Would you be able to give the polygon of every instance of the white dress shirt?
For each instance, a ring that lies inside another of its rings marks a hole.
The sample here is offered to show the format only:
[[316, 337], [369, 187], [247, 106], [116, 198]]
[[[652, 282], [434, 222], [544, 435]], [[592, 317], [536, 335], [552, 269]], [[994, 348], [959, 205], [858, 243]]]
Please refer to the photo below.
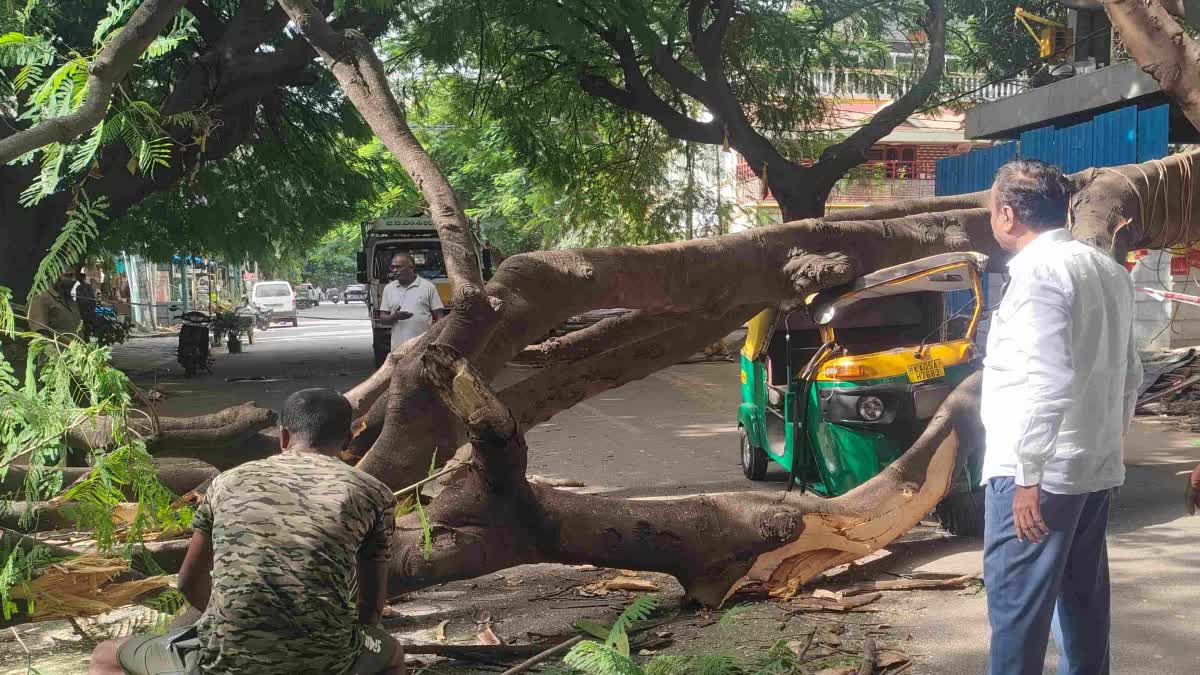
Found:
[[1019, 486], [1039, 484], [1047, 493], [1079, 494], [1112, 488], [1124, 483], [1123, 438], [1131, 419], [1142, 372], [1133, 333], [1134, 286], [1126, 269], [1101, 250], [1071, 238], [1064, 228], [1042, 233], [1009, 261], [1010, 285], [993, 317], [987, 343], [981, 406], [987, 444], [982, 478], [1013, 477]]
[[397, 281], [392, 281], [386, 285], [383, 291], [380, 309], [385, 312], [404, 311], [412, 313], [413, 317], [396, 321], [393, 325], [391, 335], [391, 348], [394, 349], [411, 338], [423, 334], [433, 323], [432, 311], [444, 308], [436, 287], [433, 283], [418, 275], [410, 285], [403, 286]]

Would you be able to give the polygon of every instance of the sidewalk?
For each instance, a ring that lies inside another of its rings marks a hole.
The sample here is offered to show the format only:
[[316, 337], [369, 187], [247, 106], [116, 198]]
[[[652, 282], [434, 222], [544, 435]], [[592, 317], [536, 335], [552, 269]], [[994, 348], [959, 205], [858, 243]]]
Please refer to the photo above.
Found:
[[[1192, 675], [1200, 671], [1200, 516], [1188, 517], [1184, 509], [1184, 475], [1200, 462], [1200, 451], [1192, 434], [1174, 431], [1171, 423], [1148, 418], [1136, 422], [1126, 445], [1127, 479], [1114, 502], [1109, 531], [1109, 549], [1113, 595], [1112, 672], [1124, 675]], [[985, 673], [988, 632], [985, 595], [960, 595], [944, 592], [892, 593], [887, 608], [896, 612], [896, 624], [905, 623], [912, 636], [911, 653], [919, 655], [915, 673], [962, 674]], [[979, 539], [911, 545], [886, 567], [895, 574], [916, 569], [964, 573], [982, 570], [982, 553]], [[1046, 673], [1053, 673], [1056, 662], [1052, 640]]]

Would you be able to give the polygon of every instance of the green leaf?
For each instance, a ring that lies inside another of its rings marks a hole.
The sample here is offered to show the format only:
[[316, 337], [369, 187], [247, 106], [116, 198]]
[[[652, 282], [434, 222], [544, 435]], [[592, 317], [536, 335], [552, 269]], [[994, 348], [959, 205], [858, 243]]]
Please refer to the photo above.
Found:
[[610, 630], [606, 643], [611, 647], [622, 641], [625, 647], [623, 653], [628, 654], [628, 640], [627, 633], [631, 624], [647, 619], [653, 611], [657, 604], [657, 597], [652, 594], [645, 594], [638, 597], [618, 616]]
[[102, 120], [92, 130], [85, 141], [76, 148], [75, 157], [70, 166], [70, 171], [76, 173], [88, 170], [97, 154], [105, 136], [106, 121]]
[[140, 58], [144, 60], [151, 60], [159, 58], [167, 54], [183, 43], [196, 35], [195, 19], [189, 12], [176, 17], [171, 30], [167, 34], [156, 37], [143, 53]]
[[607, 640], [609, 634], [610, 628], [592, 620], [586, 619], [579, 619], [573, 625], [575, 628], [601, 640]]
[[93, 44], [98, 50], [119, 29], [119, 25], [125, 22], [127, 15], [131, 13], [139, 0], [120, 0], [116, 3], [108, 3], [106, 16], [98, 23], [93, 36]]
[[105, 216], [108, 205], [107, 198], [101, 197], [89, 202], [86, 193], [80, 192], [75, 205], [67, 214], [67, 222], [43, 258], [34, 277], [30, 292], [29, 299], [49, 288], [59, 274], [62, 267], [81, 259], [86, 252], [88, 244], [97, 237], [99, 229], [98, 221]]
[[589, 641], [584, 641], [574, 646], [562, 660], [565, 664], [583, 672], [587, 675], [644, 675], [642, 669], [629, 657], [619, 653], [609, 646]]

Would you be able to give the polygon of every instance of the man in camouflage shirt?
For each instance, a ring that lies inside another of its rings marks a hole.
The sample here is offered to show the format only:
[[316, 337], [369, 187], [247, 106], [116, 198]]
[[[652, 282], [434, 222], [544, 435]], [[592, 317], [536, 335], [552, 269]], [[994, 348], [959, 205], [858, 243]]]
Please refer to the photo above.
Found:
[[346, 674], [405, 673], [400, 643], [377, 626], [386, 597], [387, 564], [394, 525], [394, 496], [382, 482], [336, 459], [350, 439], [351, 408], [343, 396], [329, 389], [307, 389], [291, 395], [280, 412], [282, 454], [227, 470], [214, 480], [193, 520], [193, 537], [179, 576], [179, 589], [203, 614], [195, 626], [163, 636], [138, 635], [121, 644], [110, 642], [96, 648], [91, 673], [162, 675], [167, 673], [242, 674], [258, 675], [315, 673]]

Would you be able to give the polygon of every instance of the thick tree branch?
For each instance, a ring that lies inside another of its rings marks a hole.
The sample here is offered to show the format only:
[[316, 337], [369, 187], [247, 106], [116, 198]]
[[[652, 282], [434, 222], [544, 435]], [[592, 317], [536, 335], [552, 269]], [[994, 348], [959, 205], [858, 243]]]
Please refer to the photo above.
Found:
[[671, 327], [648, 334], [639, 340], [617, 345], [569, 363], [546, 368], [500, 391], [499, 396], [512, 411], [524, 428], [530, 428], [590, 397], [645, 377], [664, 368], [675, 364], [727, 335], [767, 305], [736, 307], [717, 317], [697, 318], [686, 322], [671, 318]]
[[541, 343], [527, 347], [518, 356], [518, 360], [543, 365], [562, 362], [571, 363], [614, 348], [621, 347], [676, 327], [688, 320], [689, 315], [657, 314], [639, 310], [618, 316], [611, 316], [583, 329], [558, 337], [553, 337]]
[[318, 52], [348, 97], [417, 185], [429, 206], [432, 218], [438, 230], [448, 275], [456, 287], [471, 284], [482, 287], [481, 267], [472, 230], [451, 185], [408, 127], [404, 110], [390, 88], [383, 65], [364, 35], [356, 30], [336, 31], [309, 0], [280, 0], [279, 4]]
[[[620, 29], [613, 30], [599, 29], [598, 36], [615, 51], [622, 72], [625, 88], [618, 88], [605, 77], [586, 71], [580, 74], [580, 83], [585, 92], [597, 97], [605, 99], [621, 107], [644, 115], [658, 122], [671, 136], [679, 139], [710, 144], [720, 143], [723, 138], [723, 131], [719, 121], [701, 122], [693, 119], [683, 111], [677, 110], [658, 95], [643, 74], [637, 52], [627, 31]], [[686, 83], [693, 91], [687, 92], [695, 98], [701, 92], [694, 80]]]
[[689, 596], [707, 605], [719, 605], [744, 577], [765, 583], [771, 591], [785, 593], [846, 557], [857, 558], [884, 545], [912, 527], [945, 495], [966, 455], [959, 452], [959, 441], [977, 436], [977, 418], [968, 410], [981, 378], [971, 377], [947, 401], [912, 448], [872, 480], [840, 498], [829, 500], [794, 493], [783, 496], [758, 494], [716, 495], [654, 501], [624, 500], [574, 494], [530, 485], [523, 477], [527, 450], [520, 427], [469, 364], [445, 350], [427, 356], [425, 367], [442, 400], [460, 415], [470, 430], [474, 454], [484, 470], [465, 469], [455, 473], [428, 511], [433, 542], [431, 558], [424, 557], [422, 527], [413, 516], [399, 522], [389, 588], [394, 593], [452, 579], [473, 577], [517, 564], [546, 561], [580, 563], [669, 572], [679, 579]]
[[95, 127], [106, 115], [116, 83], [123, 79], [149, 45], [171, 21], [183, 5], [185, 0], [145, 0], [133, 14], [124, 28], [114, 36], [95, 56], [89, 67], [86, 99], [78, 109], [66, 115], [46, 120], [0, 140], [0, 165], [8, 163], [29, 152], [54, 142], [67, 143]]
[[827, 148], [820, 157], [822, 172], [830, 182], [830, 186], [846, 172], [865, 161], [867, 150], [903, 122], [928, 100], [936, 90], [944, 69], [946, 44], [945, 35], [946, 18], [944, 0], [928, 0], [929, 11], [926, 17], [927, 53], [926, 68], [915, 84], [901, 97], [874, 115], [871, 121], [857, 130], [846, 139]]
[[225, 28], [217, 12], [203, 0], [187, 0], [186, 6], [189, 12], [196, 18], [197, 28], [202, 38], [209, 44], [215, 44], [220, 40]]
[[1127, 48], [1140, 67], [1158, 82], [1163, 91], [1173, 98], [1192, 125], [1200, 129], [1200, 87], [1195, 86], [1200, 80], [1200, 45], [1179, 24], [1167, 9], [1158, 2], [1137, 2], [1121, 0], [1104, 0], [1103, 6], [1113, 26], [1119, 30]]

